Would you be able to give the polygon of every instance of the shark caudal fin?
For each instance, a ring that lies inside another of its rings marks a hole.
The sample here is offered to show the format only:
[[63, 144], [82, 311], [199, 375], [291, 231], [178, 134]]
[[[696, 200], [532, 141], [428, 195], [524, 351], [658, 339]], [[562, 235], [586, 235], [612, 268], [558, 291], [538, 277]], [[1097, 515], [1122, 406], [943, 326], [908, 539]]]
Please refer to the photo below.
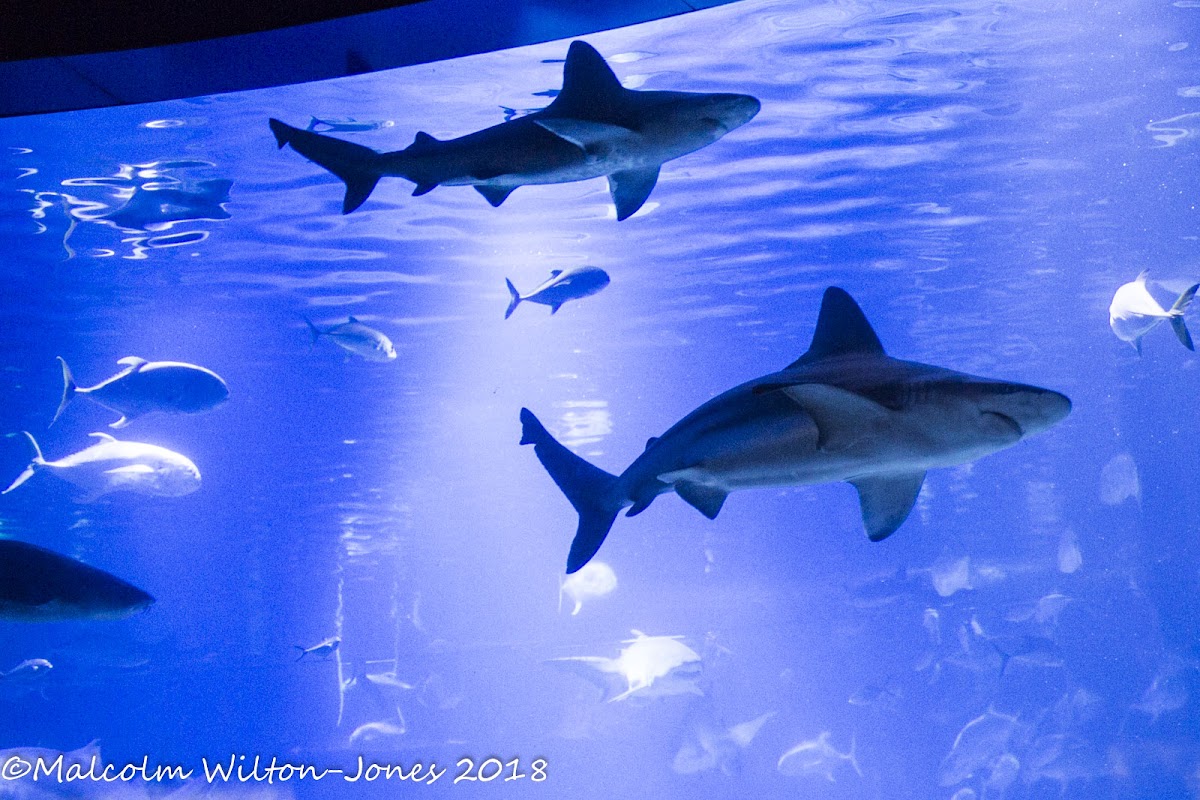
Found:
[[521, 301], [520, 295], [509, 279], [506, 278], [506, 284], [511, 296], [510, 303], [505, 313], [505, 319], [507, 319], [511, 316], [515, 309]]
[[76, 394], [78, 388], [73, 378], [73, 376], [65, 360], [61, 357], [57, 357], [62, 369], [64, 384], [64, 388], [61, 401], [55, 414], [50, 424], [52, 426], [62, 414], [67, 406]]
[[[29, 465], [22, 472], [7, 488], [0, 492], [0, 494], [6, 494], [14, 490], [30, 478], [35, 472], [37, 467], [44, 465], [46, 463], [38, 445], [33, 436], [29, 432], [23, 431], [20, 434], [26, 436], [33, 447], [35, 454]], [[19, 434], [7, 434], [11, 437]]]
[[1192, 301], [1198, 289], [1200, 289], [1200, 284], [1196, 284], [1185, 290], [1178, 298], [1170, 310], [1170, 322], [1177, 337], [1186, 348], [1194, 351], [1194, 346], [1183, 316], [1184, 313]]
[[522, 408], [520, 415], [523, 428], [520, 444], [534, 444], [537, 457], [579, 514], [579, 525], [569, 553], [566, 572], [570, 574], [579, 570], [594, 556], [607, 536], [616, 517], [623, 505], [615, 492], [617, 477], [594, 466], [573, 453], [554, 439], [530, 410]]
[[342, 213], [347, 214], [359, 208], [371, 194], [382, 175], [379, 168], [380, 155], [370, 148], [325, 135], [295, 128], [272, 117], [268, 122], [279, 147], [289, 145], [298, 153], [334, 174], [345, 183], [346, 187]]

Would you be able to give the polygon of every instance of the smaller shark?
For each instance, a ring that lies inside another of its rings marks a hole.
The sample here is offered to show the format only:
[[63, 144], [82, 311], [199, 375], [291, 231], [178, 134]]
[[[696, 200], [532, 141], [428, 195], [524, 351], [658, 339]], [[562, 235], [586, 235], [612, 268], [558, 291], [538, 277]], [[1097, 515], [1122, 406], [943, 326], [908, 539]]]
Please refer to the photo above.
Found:
[[582, 676], [597, 683], [604, 691], [604, 699], [608, 702], [616, 702], [630, 698], [646, 699], [684, 694], [704, 695], [698, 684], [702, 667], [701, 657], [676, 636], [649, 636], [639, 630], [633, 630], [633, 639], [622, 642], [626, 645], [615, 658], [596, 656], [583, 656], [552, 659], [550, 663], [578, 671]]
[[[80, 619], [118, 619], [144, 610], [156, 601], [149, 594], [104, 571], [38, 546], [14, 540], [0, 540], [0, 620], [31, 621], [35, 622]], [[17, 666], [9, 675], [42, 659]]]
[[1183, 291], [1170, 309], [1164, 309], [1147, 289], [1148, 270], [1143, 270], [1134, 281], [1118, 287], [1110, 305], [1110, 327], [1118, 338], [1131, 344], [1141, 356], [1141, 338], [1162, 322], [1169, 321], [1179, 341], [1189, 350], [1195, 349], [1183, 316], [1200, 286], [1196, 283]]
[[604, 270], [590, 265], [568, 270], [553, 270], [549, 279], [527, 294], [522, 295], [507, 278], [506, 284], [511, 296], [511, 301], [505, 313], [505, 320], [510, 317], [520, 302], [527, 301], [550, 306], [552, 314], [556, 313], [565, 302], [586, 297], [597, 293], [609, 284], [610, 278]]
[[748, 749], [764, 724], [776, 715], [772, 710], [755, 718], [726, 728], [707, 719], [701, 718], [694, 721], [690, 733], [681, 745], [672, 762], [672, 769], [678, 774], [688, 775], [716, 769], [731, 777], [737, 774], [739, 762], [742, 752]]
[[223, 379], [211, 370], [188, 363], [165, 361], [153, 362], [132, 355], [116, 362], [126, 369], [94, 386], [88, 388], [78, 387], [64, 358], [58, 357], [62, 370], [64, 383], [62, 399], [51, 424], [57, 421], [73, 398], [81, 395], [123, 416], [108, 427], [119, 429], [128, 425], [133, 419], [153, 412], [174, 413], [196, 413], [211, 409], [228, 399], [229, 391]]
[[323, 329], [319, 328], [306, 317], [304, 319], [310, 331], [314, 346], [321, 336], [327, 337], [340, 347], [367, 360], [379, 362], [386, 362], [395, 360], [397, 356], [393, 343], [385, 334], [362, 323], [351, 315], [347, 322], [333, 325]]
[[294, 648], [301, 651], [295, 661], [299, 661], [308, 655], [318, 656], [324, 659], [328, 657], [338, 650], [342, 640], [337, 636], [333, 636], [313, 646], [306, 648], [299, 645], [294, 645]]
[[351, 213], [365, 202], [383, 176], [399, 176], [416, 184], [414, 196], [424, 195], [440, 185], [471, 185], [494, 207], [500, 206], [519, 185], [553, 184], [607, 177], [618, 220], [625, 220], [642, 206], [656, 184], [662, 164], [707, 146], [753, 118], [761, 108], [758, 100], [749, 95], [625, 89], [600, 54], [584, 41], [571, 43], [564, 66], [563, 88], [549, 107], [452, 140], [438, 140], [422, 131], [405, 150], [381, 153], [361, 145], [294, 127], [273, 118], [268, 122], [280, 149], [286, 145], [339, 177], [346, 185], [342, 214]]
[[533, 444], [538, 458], [580, 516], [568, 558], [567, 573], [580, 569], [598, 550], [622, 508], [632, 517], [646, 509], [658, 495], [673, 492], [710, 519], [715, 519], [731, 491], [753, 487], [849, 482], [858, 490], [864, 526], [872, 542], [889, 537], [908, 518], [929, 469], [959, 465], [1014, 445], [1064, 419], [1072, 408], [1068, 398], [1048, 389], [989, 379], [889, 357], [859, 306], [843, 289], [831, 287], [825, 291], [810, 349], [786, 368], [739, 385], [702, 404], [659, 437], [650, 437], [642, 454], [618, 477], [592, 465], [556, 441], [529, 409], [521, 409], [522, 444]]

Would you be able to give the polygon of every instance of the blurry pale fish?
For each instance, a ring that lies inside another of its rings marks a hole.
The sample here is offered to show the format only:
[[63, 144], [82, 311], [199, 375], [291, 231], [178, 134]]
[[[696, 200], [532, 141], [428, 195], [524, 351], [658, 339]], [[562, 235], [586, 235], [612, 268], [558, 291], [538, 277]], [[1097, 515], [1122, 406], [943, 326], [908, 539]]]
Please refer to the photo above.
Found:
[[100, 405], [122, 415], [119, 420], [111, 424], [110, 428], [122, 428], [135, 418], [154, 412], [173, 413], [196, 413], [210, 409], [225, 401], [229, 394], [228, 386], [217, 374], [205, 368], [182, 362], [152, 362], [131, 355], [116, 362], [126, 369], [94, 386], [78, 387], [65, 360], [59, 357], [64, 383], [62, 399], [51, 425], [57, 420], [74, 397], [81, 394]]
[[1184, 320], [1184, 313], [1191, 302], [1200, 284], [1194, 284], [1183, 290], [1170, 309], [1164, 309], [1148, 290], [1146, 285], [1148, 272], [1144, 270], [1133, 281], [1118, 288], [1110, 305], [1110, 326], [1118, 338], [1131, 344], [1141, 354], [1141, 338], [1162, 322], [1168, 320], [1181, 343], [1190, 350], [1195, 349]]
[[1044, 781], [1050, 781], [1058, 784], [1058, 796], [1066, 797], [1068, 788], [1077, 783], [1087, 783], [1110, 774], [1111, 770], [1104, 753], [1099, 751], [1094, 744], [1067, 734], [1056, 733], [1041, 736], [1030, 745], [1025, 755], [1022, 766], [1023, 781], [1031, 785]]
[[1076, 534], [1068, 529], [1062, 535], [1059, 542], [1057, 558], [1059, 571], [1065, 574], [1074, 574], [1082, 565], [1083, 559]]
[[945, 557], [939, 558], [930, 569], [930, 576], [935, 591], [942, 597], [950, 597], [959, 591], [972, 589], [969, 555], [954, 559]]
[[82, 502], [90, 502], [110, 492], [126, 491], [155, 496], [177, 497], [196, 491], [202, 482], [197, 466], [183, 455], [156, 445], [118, 440], [106, 433], [98, 432], [89, 435], [101, 441], [56, 461], [46, 461], [35, 439], [27, 432], [22, 432], [34, 449], [35, 455], [28, 467], [0, 494], [11, 492], [38, 472], [46, 471], [75, 485], [86, 492]]
[[604, 699], [611, 703], [633, 697], [645, 699], [683, 694], [704, 695], [698, 685], [702, 664], [700, 656], [681, 641], [679, 636], [650, 636], [633, 629], [634, 639], [625, 641], [626, 646], [616, 658], [597, 656], [568, 657], [553, 659], [549, 662], [572, 670], [599, 685], [604, 691]]
[[329, 326], [323, 329], [319, 328], [306, 317], [304, 319], [310, 331], [314, 345], [321, 336], [325, 336], [344, 349], [367, 360], [379, 362], [387, 362], [397, 359], [394, 345], [386, 335], [362, 323], [351, 315], [347, 322]]
[[318, 656], [322, 658], [327, 658], [338, 650], [342, 640], [337, 636], [333, 636], [317, 644], [307, 648], [299, 645], [294, 645], [294, 648], [301, 651], [295, 661], [299, 661], [308, 655]]
[[1137, 465], [1129, 453], [1121, 453], [1111, 458], [1101, 471], [1100, 480], [1100, 498], [1103, 503], [1110, 506], [1118, 505], [1130, 498], [1141, 504], [1141, 489]]
[[856, 741], [852, 734], [848, 752], [842, 753], [835, 749], [830, 742], [831, 731], [824, 731], [814, 739], [804, 741], [782, 754], [777, 763], [777, 768], [780, 773], [791, 776], [821, 775], [830, 782], [836, 782], [835, 771], [844, 764], [848, 764], [862, 778], [863, 773], [856, 759]]
[[1183, 662], [1177, 658], [1170, 658], [1162, 665], [1138, 702], [1130, 706], [1131, 710], [1138, 711], [1150, 717], [1150, 724], [1154, 725], [1163, 714], [1179, 710], [1188, 703], [1189, 697]]
[[29, 680], [37, 676], [41, 676], [53, 669], [53, 664], [46, 659], [39, 658], [25, 660], [6, 672], [0, 672], [0, 678], [6, 681], [23, 680]]
[[941, 763], [939, 770], [939, 784], [944, 787], [954, 786], [969, 779], [994, 763], [1003, 753], [1007, 752], [1010, 739], [1016, 730], [1018, 723], [1017, 718], [997, 712], [990, 707], [985, 713], [967, 723], [957, 735], [950, 751]]
[[305, 130], [319, 132], [363, 132], [393, 127], [395, 123], [391, 120], [360, 120], [350, 117], [321, 117], [311, 116], [310, 122]]
[[749, 747], [763, 725], [777, 713], [767, 712], [751, 720], [723, 729], [708, 722], [697, 722], [673, 759], [672, 768], [676, 773], [687, 775], [719, 768], [725, 775], [732, 776], [737, 773], [737, 763], [741, 753]]
[[983, 783], [983, 797], [988, 798], [997, 798], [1002, 799], [1019, 776], [1021, 765], [1017, 757], [1011, 753], [1005, 752], [990, 767], [990, 773]]
[[560, 577], [559, 603], [558, 608], [561, 613], [563, 595], [568, 597], [575, 603], [571, 615], [577, 615], [582, 608], [584, 600], [602, 597], [613, 591], [617, 585], [617, 578], [610, 566], [603, 562], [592, 560], [578, 571], [564, 578]]
[[959, 789], [951, 796], [950, 800], [977, 800], [978, 795], [972, 787], [967, 786]]
[[362, 745], [378, 743], [382, 740], [402, 736], [407, 733], [407, 727], [403, 718], [392, 720], [387, 720], [371, 722], [361, 725], [352, 732], [349, 738], [349, 745]]

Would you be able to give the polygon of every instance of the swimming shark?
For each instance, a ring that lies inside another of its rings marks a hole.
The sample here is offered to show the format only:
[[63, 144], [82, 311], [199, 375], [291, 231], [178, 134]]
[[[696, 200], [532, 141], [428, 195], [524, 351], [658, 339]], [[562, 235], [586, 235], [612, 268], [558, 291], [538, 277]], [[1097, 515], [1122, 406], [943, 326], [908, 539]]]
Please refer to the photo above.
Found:
[[152, 412], [177, 413], [196, 413], [216, 407], [228, 398], [229, 390], [222, 378], [210, 370], [193, 364], [166, 361], [154, 362], [135, 356], [121, 358], [117, 363], [125, 368], [120, 372], [92, 387], [78, 387], [65, 360], [59, 357], [64, 383], [62, 399], [51, 424], [57, 421], [73, 398], [80, 394], [99, 404], [122, 415], [120, 419], [108, 426], [115, 429], [123, 428], [136, 418]]
[[536, 455], [579, 514], [579, 525], [568, 556], [567, 573], [577, 571], [597, 552], [622, 508], [630, 517], [644, 511], [657, 495], [673, 491], [708, 518], [715, 519], [730, 492], [749, 487], [849, 482], [858, 490], [864, 526], [871, 541], [883, 541], [906, 521], [929, 469], [963, 464], [1012, 445], [1065, 419], [1072, 405], [1066, 396], [1047, 389], [973, 376], [939, 367], [889, 357], [859, 306], [844, 289], [826, 289], [809, 351], [782, 370], [746, 382], [704, 403], [660, 436], [649, 440], [643, 453], [618, 477], [595, 467], [560, 444], [528, 409], [521, 409], [522, 444], [534, 444]]
[[471, 185], [494, 207], [499, 207], [517, 186], [561, 183], [607, 177], [618, 220], [625, 220], [641, 207], [655, 186], [663, 163], [703, 148], [753, 118], [761, 108], [758, 99], [742, 94], [625, 90], [601, 55], [583, 40], [571, 43], [564, 66], [563, 88], [547, 108], [452, 140], [438, 140], [422, 131], [405, 150], [381, 153], [361, 145], [293, 127], [273, 118], [268, 122], [280, 148], [286, 145], [336, 175], [347, 185], [342, 212], [348, 214], [363, 205], [382, 176], [399, 176], [416, 184], [413, 196], [423, 195], [440, 185]]
[[650, 636], [638, 630], [632, 630], [634, 638], [623, 642], [625, 646], [615, 658], [599, 656], [580, 656], [551, 659], [549, 663], [574, 671], [598, 685], [604, 692], [603, 699], [610, 703], [636, 697], [641, 700], [685, 694], [704, 695], [699, 685], [703, 665], [700, 655], [682, 642], [680, 636]]
[[14, 540], [0, 540], [0, 620], [31, 621], [57, 621], [73, 619], [116, 619], [144, 610], [156, 601], [149, 594], [104, 571], [38, 546]]
[[1195, 349], [1183, 316], [1199, 288], [1200, 284], [1191, 285], [1180, 294], [1170, 310], [1164, 309], [1147, 289], [1148, 270], [1143, 270], [1134, 281], [1125, 284], [1118, 288], [1110, 304], [1110, 326], [1118, 338], [1131, 344], [1141, 356], [1141, 338], [1163, 321], [1168, 320], [1181, 343], [1189, 350]]
[[511, 298], [505, 314], [505, 319], [509, 318], [520, 302], [527, 301], [550, 306], [552, 314], [556, 313], [565, 302], [586, 297], [599, 292], [609, 284], [610, 278], [604, 270], [593, 266], [585, 266], [569, 270], [553, 270], [549, 279], [524, 296], [516, 289], [510, 280], [506, 279], [506, 284]]

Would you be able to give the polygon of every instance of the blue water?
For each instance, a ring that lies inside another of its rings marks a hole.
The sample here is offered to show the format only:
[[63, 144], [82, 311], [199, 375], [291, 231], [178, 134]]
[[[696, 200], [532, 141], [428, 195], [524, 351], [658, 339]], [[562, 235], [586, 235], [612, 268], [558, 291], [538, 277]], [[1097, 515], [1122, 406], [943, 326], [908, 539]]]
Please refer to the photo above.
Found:
[[[763, 101], [758, 117], [711, 146], [667, 164], [644, 210], [617, 224], [603, 180], [519, 189], [497, 210], [465, 186], [413, 197], [406, 181], [386, 179], [359, 212], [341, 216], [342, 184], [291, 150], [276, 151], [267, 117], [304, 127], [311, 116], [395, 123], [339, 136], [383, 151], [406, 147], [418, 130], [450, 139], [542, 106], [559, 86], [566, 41], [312, 85], [0, 122], [4, 282], [0, 298], [0, 431], [32, 431], [49, 459], [76, 451], [117, 416], [81, 397], [51, 429], [64, 356], [84, 386], [112, 375], [124, 355], [198, 363], [224, 376], [232, 398], [206, 415], [145, 417], [116, 435], [181, 451], [201, 468], [203, 488], [181, 499], [119, 494], [82, 505], [50, 474], [0, 498], [0, 532], [82, 559], [146, 588], [158, 604], [126, 621], [0, 625], [0, 671], [32, 657], [53, 661], [53, 672], [28, 687], [0, 684], [0, 745], [74, 750], [97, 738], [106, 763], [182, 764], [198, 773], [190, 782], [64, 787], [0, 780], [0, 797], [201, 795], [201, 762], [244, 756], [356, 770], [356, 758], [451, 770], [431, 787], [328, 779], [215, 786], [214, 796], [295, 797], [411, 796], [946, 798], [1176, 798], [1200, 796], [1200, 668], [1196, 360], [1163, 326], [1146, 336], [1141, 357], [1106, 326], [1112, 293], [1145, 268], [1165, 304], [1197, 276], [1200, 3], [744, 2], [588, 37], [629, 88], [745, 92]], [[616, 527], [598, 556], [619, 579], [609, 595], [560, 604], [559, 583], [577, 517], [519, 435], [518, 410], [527, 405], [578, 454], [615, 473], [692, 408], [738, 383], [782, 368], [808, 348], [822, 291], [836, 284], [854, 295], [892, 356], [1063, 391], [1075, 411], [1051, 430], [966, 466], [930, 472], [909, 522], [882, 544], [863, 536], [856, 494], [847, 484], [736, 492], [713, 522], [670, 495]], [[702, 661], [696, 693], [606, 703], [594, 685], [553, 658], [617, 655], [636, 632], [680, 638]], [[505, 278], [527, 291], [558, 268], [600, 266], [612, 285], [557, 312], [523, 303], [507, 321]], [[395, 341], [396, 362], [368, 363], [323, 340], [312, 347], [302, 315], [328, 326], [354, 316]], [[546, 779], [450, 783], [462, 758], [547, 762]], [[824, 735], [834, 754], [793, 775], [779, 757]], [[0, 479], [6, 486], [30, 458], [23, 439], [0, 440]], [[700, 751], [717, 731], [719, 755], [680, 775], [680, 753]], [[773, 713], [741, 747], [727, 729]], [[295, 656], [333, 635], [342, 645], [330, 658]]]

